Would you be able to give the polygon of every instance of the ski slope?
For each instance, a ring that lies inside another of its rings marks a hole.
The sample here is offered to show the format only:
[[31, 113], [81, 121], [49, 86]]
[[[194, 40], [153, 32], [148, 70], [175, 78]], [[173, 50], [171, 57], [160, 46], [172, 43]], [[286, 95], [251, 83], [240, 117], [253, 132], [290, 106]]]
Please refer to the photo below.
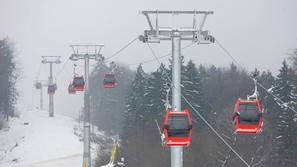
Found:
[[3, 129], [0, 132], [0, 167], [52, 167], [56, 166], [63, 167], [80, 167], [82, 164], [83, 143], [79, 141], [78, 137], [74, 135], [74, 126], [78, 124], [71, 118], [63, 116], [57, 115], [54, 117], [49, 117], [46, 111], [34, 110], [36, 111], [29, 111], [23, 112], [20, 118], [14, 118], [10, 121], [9, 128]]

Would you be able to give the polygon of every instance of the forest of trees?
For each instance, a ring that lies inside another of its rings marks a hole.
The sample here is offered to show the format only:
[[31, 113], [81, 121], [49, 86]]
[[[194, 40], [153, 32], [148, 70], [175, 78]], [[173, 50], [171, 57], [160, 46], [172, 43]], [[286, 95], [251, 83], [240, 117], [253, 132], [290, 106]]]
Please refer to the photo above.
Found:
[[[223, 67], [196, 65], [193, 61], [183, 62], [182, 69], [182, 93], [188, 100], [223, 137], [252, 166], [290, 167], [297, 166], [295, 155], [297, 147], [297, 135], [296, 128], [297, 114], [288, 108], [296, 109], [297, 91], [296, 87], [297, 83], [297, 49], [290, 57], [289, 62], [283, 61], [276, 77], [269, 71], [260, 71], [255, 68], [254, 72], [258, 74], [257, 79], [259, 83], [268, 89], [269, 93], [263, 89], [259, 87], [261, 105], [264, 111], [264, 123], [263, 132], [259, 135], [237, 135], [233, 134], [232, 114], [235, 102], [238, 97], [244, 98], [253, 93], [254, 85], [250, 77], [250, 73], [232, 64], [228, 67]], [[118, 82], [118, 87], [112, 90], [105, 90], [102, 86], [94, 83], [101, 83], [104, 74], [109, 70], [105, 64], [99, 64], [92, 74], [91, 91], [94, 118], [93, 119], [98, 128], [120, 136], [121, 144], [120, 151], [125, 160], [127, 166], [157, 167], [166, 166], [170, 163], [170, 149], [161, 145], [160, 135], [155, 121], [162, 127], [166, 98], [166, 92], [170, 86], [169, 78], [171, 78], [171, 66], [167, 67], [162, 63], [155, 72], [146, 73], [140, 64], [134, 73], [125, 67], [118, 65], [116, 75]], [[182, 99], [182, 108], [189, 108], [194, 122], [191, 146], [184, 149], [184, 166], [221, 166], [236, 167], [245, 166], [238, 158], [201, 120], [190, 106]], [[109, 154], [101, 161], [97, 166], [107, 163]], [[275, 94], [280, 100], [268, 94]]]
[[104, 89], [103, 84], [104, 75], [112, 70], [110, 68], [107, 64], [102, 63], [98, 63], [91, 75], [90, 80], [90, 88], [91, 110], [91, 120], [92, 124], [97, 126], [99, 130], [104, 130], [109, 137], [109, 141], [105, 141], [93, 139], [93, 142], [97, 142], [100, 143], [100, 149], [98, 153], [100, 155], [96, 159], [96, 166], [100, 166], [109, 162], [110, 152], [113, 142], [112, 138], [118, 138], [123, 126], [124, 114], [126, 103], [126, 94], [128, 93], [128, 89], [134, 76], [134, 72], [123, 66], [119, 64], [117, 64], [114, 70], [116, 79], [119, 84], [115, 88], [109, 89]]
[[7, 39], [1, 39], [0, 42], [0, 129], [5, 123], [9, 118], [9, 116], [14, 116], [16, 108], [16, 105], [18, 96], [18, 92], [16, 88], [16, 84], [19, 78], [19, 73], [15, 60], [15, 53], [13, 44]]

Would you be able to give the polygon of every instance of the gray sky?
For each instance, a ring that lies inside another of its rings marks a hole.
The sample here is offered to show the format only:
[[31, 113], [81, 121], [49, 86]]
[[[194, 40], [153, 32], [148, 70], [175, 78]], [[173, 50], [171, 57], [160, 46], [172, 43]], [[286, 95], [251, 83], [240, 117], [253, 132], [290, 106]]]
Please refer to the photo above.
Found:
[[[38, 93], [32, 86], [41, 60], [40, 56], [62, 56], [62, 64], [54, 67], [57, 73], [71, 53], [70, 44], [104, 44], [103, 55], [107, 57], [137, 36], [143, 34], [143, 30], [149, 28], [144, 16], [139, 14], [139, 10], [212, 10], [216, 12], [206, 20], [205, 28], [209, 30], [231, 53], [246, 69], [251, 70], [256, 67], [261, 70], [269, 69], [276, 74], [282, 60], [288, 56], [284, 54], [297, 46], [297, 25], [296, 21], [297, 11], [297, 0], [291, 0], [175, 0], [104, 0], [0, 0], [0, 38], [8, 37], [15, 42], [18, 55], [18, 62], [22, 67], [23, 79], [19, 87], [22, 92], [20, 107], [25, 108], [38, 105]], [[72, 76], [72, 65], [70, 61], [63, 72], [57, 77], [58, 91], [55, 97], [57, 113], [76, 113], [82, 104], [83, 95], [68, 96], [67, 88]], [[187, 60], [192, 59], [197, 63], [208, 65], [213, 64], [221, 66], [225, 66], [232, 62], [216, 45], [195, 45], [183, 52]], [[136, 41], [133, 45], [112, 60], [125, 63], [136, 63], [153, 58], [145, 44]], [[164, 40], [161, 44], [151, 44], [158, 55], [163, 55], [169, 52], [172, 45]], [[39, 79], [47, 79], [49, 66], [42, 65]], [[144, 64], [145, 70], [149, 71], [156, 68], [157, 62]], [[183, 42], [184, 46], [189, 42]], [[167, 58], [161, 61], [166, 62]], [[187, 24], [184, 19], [183, 24]], [[47, 95], [44, 100], [47, 101]]]

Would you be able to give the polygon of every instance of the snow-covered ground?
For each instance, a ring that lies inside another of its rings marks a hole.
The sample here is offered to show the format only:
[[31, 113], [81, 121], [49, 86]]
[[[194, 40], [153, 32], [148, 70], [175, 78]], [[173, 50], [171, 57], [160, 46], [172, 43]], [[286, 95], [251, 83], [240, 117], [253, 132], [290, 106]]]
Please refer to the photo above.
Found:
[[47, 112], [38, 110], [34, 111], [29, 111], [23, 112], [20, 118], [14, 118], [10, 121], [9, 128], [0, 130], [0, 167], [52, 167], [56, 166], [61, 167], [80, 167], [82, 164], [83, 143], [79, 141], [79, 139], [74, 133], [73, 127], [78, 123], [73, 119], [68, 117], [57, 115], [54, 117], [49, 117]]

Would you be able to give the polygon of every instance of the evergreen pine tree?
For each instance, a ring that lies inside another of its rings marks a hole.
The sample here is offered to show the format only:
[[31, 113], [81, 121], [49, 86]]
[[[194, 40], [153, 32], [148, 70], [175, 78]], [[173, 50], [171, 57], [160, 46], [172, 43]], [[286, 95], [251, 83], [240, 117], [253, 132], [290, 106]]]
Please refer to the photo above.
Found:
[[[140, 165], [142, 152], [140, 147], [144, 137], [145, 132], [143, 128], [144, 128], [144, 112], [145, 108], [146, 84], [148, 75], [143, 71], [142, 65], [139, 65], [136, 71], [135, 77], [132, 82], [131, 87], [128, 94], [129, 94], [127, 98], [124, 124], [122, 135], [122, 139], [124, 140], [123, 147], [123, 151], [126, 153], [125, 158], [129, 161], [134, 161], [135, 164]], [[135, 161], [135, 157], [140, 157], [136, 161]]]
[[16, 86], [20, 74], [18, 70], [17, 65], [15, 61], [15, 52], [13, 44], [9, 39], [0, 39], [0, 120], [3, 113], [8, 121], [9, 116], [14, 116], [14, 112], [16, 107], [17, 100], [19, 95]]
[[293, 72], [292, 71], [288, 66], [289, 65], [285, 62], [287, 61], [283, 61], [283, 65], [281, 69], [279, 70], [280, 72], [277, 76], [277, 77], [272, 90], [274, 94], [282, 100], [286, 104], [281, 104], [281, 102], [277, 102], [282, 108], [286, 108], [286, 106], [295, 107], [297, 98], [297, 90], [295, 85], [294, 84]]
[[[187, 99], [197, 110], [201, 109], [202, 103], [202, 92], [200, 80], [200, 75], [195, 65], [191, 59], [186, 66], [185, 69], [185, 73], [183, 79], [183, 91], [182, 89], [183, 94]], [[184, 99], [182, 99], [183, 103], [183, 105], [189, 108], [191, 107], [186, 103]]]
[[[125, 127], [126, 125], [128, 129], [124, 129], [124, 131], [129, 131], [131, 127], [137, 125], [137, 120], [139, 117], [142, 108], [143, 109], [144, 109], [145, 85], [145, 76], [147, 75], [143, 70], [142, 65], [139, 65], [136, 71], [135, 77], [133, 81], [132, 80], [132, 85], [129, 91], [129, 95], [127, 98], [126, 108], [125, 121]], [[131, 125], [134, 124], [136, 125]], [[123, 132], [126, 133], [128, 132]]]
[[[272, 87], [274, 82], [275, 82], [275, 79], [271, 72], [269, 70], [261, 72], [261, 75], [258, 76], [257, 81], [266, 88], [270, 88]], [[258, 89], [260, 95], [260, 99], [262, 103], [262, 108], [266, 109], [264, 110], [266, 111], [270, 111], [272, 108], [273, 100], [269, 94], [263, 89]]]
[[154, 72], [152, 73], [148, 82], [149, 87], [148, 88], [149, 95], [146, 97], [151, 100], [149, 100], [149, 104], [147, 104], [150, 108], [151, 106], [151, 111], [154, 111], [158, 113], [156, 114], [160, 116], [160, 115], [164, 109], [164, 105], [166, 101], [166, 92], [170, 85], [170, 81], [168, 81], [168, 70], [166, 69], [164, 64], [161, 64], [159, 68]]
[[278, 71], [280, 72], [277, 76], [272, 92], [282, 100], [284, 104], [276, 100], [278, 105], [280, 106], [280, 113], [278, 125], [277, 124], [278, 136], [276, 137], [277, 145], [277, 155], [279, 162], [279, 166], [296, 166], [297, 164], [296, 158], [294, 158], [297, 150], [297, 131], [295, 130], [296, 126], [296, 114], [286, 107], [289, 106], [295, 108], [297, 97], [297, 90], [293, 83], [292, 71], [287, 65], [286, 61], [283, 61], [281, 69]]

